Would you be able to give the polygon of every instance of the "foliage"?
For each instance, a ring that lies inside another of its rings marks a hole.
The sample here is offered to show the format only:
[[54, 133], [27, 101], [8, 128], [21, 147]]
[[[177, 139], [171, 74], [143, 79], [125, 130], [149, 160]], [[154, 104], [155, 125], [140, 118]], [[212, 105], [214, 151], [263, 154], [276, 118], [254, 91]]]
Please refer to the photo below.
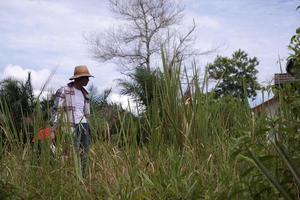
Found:
[[106, 89], [100, 94], [98, 94], [98, 91], [96, 87], [92, 85], [92, 86], [88, 87], [90, 88], [88, 89], [91, 97], [91, 103], [93, 108], [92, 112], [96, 110], [99, 110], [104, 107], [108, 105], [109, 105], [110, 102], [109, 102], [108, 98], [110, 95], [112, 91], [112, 89]]
[[289, 49], [292, 50], [292, 54], [289, 57], [289, 61], [290, 59], [293, 63], [293, 67], [295, 72], [294, 73], [298, 76], [296, 77], [300, 77], [300, 27], [296, 30], [296, 34], [291, 37], [290, 46], [289, 44]]
[[256, 57], [249, 58], [247, 53], [241, 50], [238, 50], [232, 54], [231, 58], [219, 56], [215, 59], [213, 63], [209, 64], [208, 67], [209, 78], [219, 81], [214, 89], [214, 91], [219, 99], [219, 97], [227, 96], [227, 95], [239, 98], [243, 100], [247, 98], [255, 98], [256, 94], [256, 90], [260, 88], [259, 84], [257, 81], [256, 75], [258, 72], [256, 69], [256, 67], [259, 63]]
[[142, 68], [136, 68], [133, 73], [128, 74], [129, 80], [123, 79], [124, 80], [119, 79], [119, 85], [122, 87], [121, 94], [130, 96], [136, 101], [139, 106], [144, 107], [142, 106], [148, 107], [152, 102], [154, 97], [155, 87], [160, 83], [162, 78], [159, 69], [153, 70], [148, 71], [146, 68], [140, 67]]
[[[216, 101], [213, 94], [203, 94], [199, 88], [200, 82], [195, 79], [191, 83], [191, 103], [187, 104], [183, 101], [181, 93], [180, 65], [172, 66], [173, 72], [169, 72], [170, 67], [163, 56], [163, 69], [160, 83], [155, 86], [153, 92], [153, 98], [146, 112], [139, 116], [118, 112], [118, 126], [113, 138], [105, 140], [101, 137], [93, 137], [91, 144], [89, 165], [86, 177], [81, 178], [76, 175], [76, 154], [72, 154], [70, 135], [65, 132], [60, 133], [57, 137], [57, 152], [54, 156], [50, 154], [49, 141], [43, 141], [38, 154], [35, 145], [25, 145], [21, 148], [12, 140], [10, 150], [0, 149], [2, 153], [0, 159], [0, 183], [8, 184], [10, 189], [6, 196], [15, 194], [24, 199], [164, 199], [262, 199], [299, 198], [297, 171], [300, 162], [299, 153], [299, 97], [294, 88], [285, 88], [277, 90], [280, 98], [279, 115], [274, 118], [252, 115], [248, 107], [236, 98], [227, 96]], [[97, 109], [91, 117], [92, 125], [92, 134], [99, 133], [104, 131], [111, 132], [111, 127], [106, 125], [114, 122], [102, 118]], [[137, 141], [140, 132], [147, 133], [148, 141], [139, 143]], [[35, 111], [35, 119], [43, 120]], [[275, 144], [274, 137], [279, 137]], [[6, 130], [5, 124], [0, 127]], [[14, 133], [7, 131], [8, 136]], [[36, 124], [42, 123], [36, 120]]]
[[23, 199], [22, 195], [20, 194], [18, 194], [18, 188], [16, 188], [12, 185], [9, 183], [4, 183], [1, 179], [0, 181], [0, 199]]
[[109, 141], [115, 138], [111, 138], [118, 134], [121, 127], [122, 120], [126, 120], [132, 116], [132, 114], [122, 108], [122, 106], [109, 100], [109, 97], [113, 89], [105, 89], [102, 93], [98, 94], [97, 87], [91, 86], [89, 90], [91, 97], [91, 120], [90, 118], [91, 137], [92, 141], [99, 141], [97, 140], [105, 141]]
[[51, 117], [51, 108], [53, 107], [54, 103], [54, 95], [53, 93], [49, 93], [48, 97], [44, 98], [40, 101], [39, 101], [35, 103], [39, 103], [39, 106], [42, 112], [43, 118], [47, 124], [48, 122]]
[[[263, 115], [253, 119], [253, 128], [250, 134], [237, 139], [233, 152], [239, 152], [232, 155], [239, 155], [240, 163], [248, 162], [253, 163], [253, 167], [248, 167], [242, 172], [244, 181], [251, 187], [256, 184], [256, 188], [251, 191], [255, 194], [254, 198], [264, 198], [268, 196], [270, 198], [276, 198], [276, 194], [272, 197], [269, 192], [274, 188], [286, 199], [294, 199], [299, 197], [300, 178], [299, 173], [300, 160], [298, 147], [300, 142], [299, 133], [299, 109], [300, 105], [299, 84], [295, 84], [285, 85], [284, 88], [277, 89], [276, 93], [279, 103], [279, 108], [276, 117], [270, 118]], [[249, 177], [257, 177], [254, 179], [249, 179]], [[261, 184], [260, 188], [258, 184]]]
[[21, 119], [20, 118], [23, 112], [26, 116], [32, 113], [34, 104], [33, 90], [32, 89], [30, 72], [27, 79], [24, 83], [18, 80], [10, 78], [4, 79], [0, 84], [1, 98], [4, 99], [12, 105], [11, 107], [13, 110], [14, 115], [17, 116], [17, 119]]
[[[15, 133], [15, 137], [18, 141], [22, 141], [26, 140], [29, 136], [25, 134], [26, 130], [30, 126], [32, 125], [32, 117], [35, 100], [34, 101], [30, 72], [26, 81], [24, 82], [15, 79], [9, 78], [5, 79], [0, 82], [0, 112], [3, 116], [5, 112], [7, 115], [12, 117], [10, 125], [11, 130], [13, 128]], [[3, 124], [5, 120], [2, 119], [1, 121]]]
[[[299, 26], [296, 30], [296, 34], [291, 37], [290, 43], [288, 47], [292, 52], [288, 59], [287, 68], [287, 72], [297, 77], [298, 79], [300, 76], [300, 28]], [[300, 6], [298, 6], [296, 10], [299, 10]]]

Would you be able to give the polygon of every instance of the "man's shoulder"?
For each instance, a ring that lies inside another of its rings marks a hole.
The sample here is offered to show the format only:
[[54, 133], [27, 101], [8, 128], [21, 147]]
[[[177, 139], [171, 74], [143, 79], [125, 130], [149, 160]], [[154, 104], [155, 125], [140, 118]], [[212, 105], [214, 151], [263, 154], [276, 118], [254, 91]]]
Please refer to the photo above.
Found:
[[61, 86], [61, 87], [57, 89], [56, 93], [63, 94], [61, 93], [66, 93], [67, 91], [67, 93], [71, 91], [72, 89], [72, 85], [68, 84], [67, 85]]
[[62, 86], [57, 90], [61, 90], [61, 91], [65, 90], [69, 90], [73, 88], [73, 86], [72, 81], [71, 83], [67, 83], [69, 84]]

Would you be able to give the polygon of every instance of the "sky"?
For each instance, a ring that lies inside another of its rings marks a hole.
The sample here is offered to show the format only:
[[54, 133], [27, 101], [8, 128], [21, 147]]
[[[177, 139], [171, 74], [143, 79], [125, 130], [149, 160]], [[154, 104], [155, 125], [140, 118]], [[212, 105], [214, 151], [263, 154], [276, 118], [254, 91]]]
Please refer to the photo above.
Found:
[[[119, 23], [110, 12], [107, 0], [0, 0], [0, 80], [7, 77], [13, 77], [24, 80], [30, 70], [32, 76], [32, 81], [35, 92], [38, 93], [52, 71], [56, 70], [54, 75], [48, 85], [47, 90], [55, 90], [67, 83], [69, 78], [73, 75], [74, 66], [82, 64], [87, 65], [90, 71], [95, 77], [90, 79], [90, 85], [94, 85], [100, 93], [107, 88], [113, 88], [113, 93], [110, 98], [114, 101], [127, 102], [127, 98], [118, 94], [119, 91], [116, 80], [122, 76], [117, 65], [113, 63], [100, 63], [92, 58], [87, 41], [85, 37], [91, 34], [99, 32]], [[300, 0], [181, 0], [185, 5], [184, 16], [182, 20], [183, 29], [192, 24], [194, 19], [196, 25], [195, 38], [195, 47], [204, 51], [219, 47], [215, 53], [197, 58], [197, 66], [203, 69], [207, 63], [212, 62], [217, 55], [230, 56], [234, 51], [241, 49], [247, 52], [250, 57], [257, 57], [260, 63], [257, 68], [259, 72], [257, 76], [260, 83], [267, 84], [271, 82], [275, 72], [280, 74], [279, 57], [282, 59], [281, 63], [284, 69], [286, 59], [290, 52], [287, 47], [300, 21], [300, 11], [296, 11], [296, 7], [300, 5]]]

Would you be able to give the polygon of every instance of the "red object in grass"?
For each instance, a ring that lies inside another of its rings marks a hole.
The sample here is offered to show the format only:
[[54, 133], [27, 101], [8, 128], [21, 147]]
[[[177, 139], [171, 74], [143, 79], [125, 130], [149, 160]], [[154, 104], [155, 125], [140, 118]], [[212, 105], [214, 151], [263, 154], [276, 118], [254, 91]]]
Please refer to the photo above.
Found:
[[[51, 128], [48, 127], [44, 129], [41, 129], [38, 133], [36, 137], [38, 141], [43, 141], [41, 140], [49, 139], [51, 134]], [[34, 143], [35, 141], [35, 139], [34, 136], [31, 142]], [[54, 132], [55, 136], [57, 133], [57, 129], [55, 129]]]

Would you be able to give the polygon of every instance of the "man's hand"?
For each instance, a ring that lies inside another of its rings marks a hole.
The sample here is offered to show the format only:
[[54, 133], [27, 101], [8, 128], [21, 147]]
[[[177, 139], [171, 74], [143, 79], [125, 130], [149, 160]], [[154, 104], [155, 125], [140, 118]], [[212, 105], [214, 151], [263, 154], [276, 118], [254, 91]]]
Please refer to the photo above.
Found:
[[51, 130], [50, 137], [52, 141], [55, 139], [55, 135], [54, 130]]
[[57, 128], [54, 124], [52, 127], [51, 125], [50, 139], [51, 137], [52, 143], [54, 141], [55, 137], [55, 136], [57, 133]]

